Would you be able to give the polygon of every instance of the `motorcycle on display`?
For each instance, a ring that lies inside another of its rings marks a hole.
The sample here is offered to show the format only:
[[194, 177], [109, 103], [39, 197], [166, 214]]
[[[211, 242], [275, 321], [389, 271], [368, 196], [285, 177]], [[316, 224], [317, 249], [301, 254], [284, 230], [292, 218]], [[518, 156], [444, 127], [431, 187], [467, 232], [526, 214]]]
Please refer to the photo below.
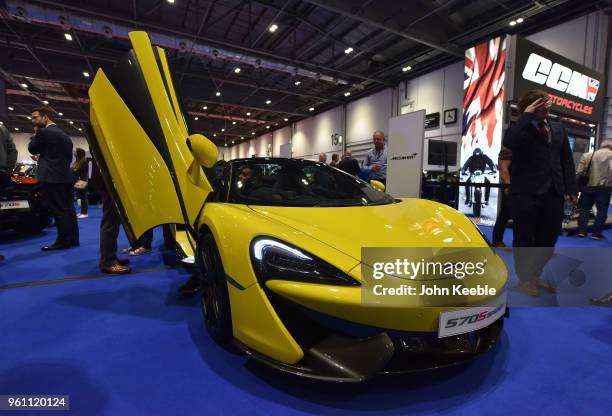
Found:
[[469, 201], [468, 206], [471, 206], [473, 215], [474, 217], [478, 218], [481, 216], [482, 208], [488, 203], [483, 196], [483, 186], [487, 183], [496, 182], [488, 179], [487, 174], [496, 174], [496, 171], [483, 172], [482, 170], [475, 170], [469, 177], [468, 181], [471, 183], [471, 189], [472, 197]]

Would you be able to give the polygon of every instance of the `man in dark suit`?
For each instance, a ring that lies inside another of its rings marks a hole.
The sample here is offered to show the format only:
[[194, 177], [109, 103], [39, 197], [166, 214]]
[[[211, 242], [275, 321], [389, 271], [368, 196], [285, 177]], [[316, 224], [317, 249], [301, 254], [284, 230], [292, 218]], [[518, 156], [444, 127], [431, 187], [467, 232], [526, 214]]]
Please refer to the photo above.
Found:
[[38, 155], [38, 162], [37, 177], [43, 186], [43, 195], [54, 217], [58, 233], [56, 241], [52, 244], [42, 247], [43, 251], [67, 249], [79, 245], [79, 233], [73, 199], [75, 178], [71, 170], [70, 165], [72, 158], [72, 142], [69, 136], [58, 127], [52, 120], [53, 114], [50, 109], [43, 107], [32, 110], [31, 118], [35, 128], [35, 133], [29, 144], [28, 149], [33, 155]]
[[520, 289], [529, 295], [538, 296], [541, 288], [555, 293], [556, 288], [540, 278], [543, 268], [552, 256], [557, 239], [560, 233], [564, 214], [564, 202], [576, 204], [577, 188], [573, 158], [566, 132], [562, 124], [548, 120], [548, 112], [551, 105], [547, 92], [539, 90], [526, 91], [518, 102], [519, 109], [522, 113], [517, 123], [508, 128], [502, 144], [512, 151], [512, 164], [509, 194], [510, 205], [513, 210], [515, 259], [516, 272], [521, 282]]
[[348, 149], [345, 154], [343, 159], [338, 163], [338, 169], [342, 170], [352, 175], [357, 176], [361, 171], [358, 160], [352, 158], [352, 152]]

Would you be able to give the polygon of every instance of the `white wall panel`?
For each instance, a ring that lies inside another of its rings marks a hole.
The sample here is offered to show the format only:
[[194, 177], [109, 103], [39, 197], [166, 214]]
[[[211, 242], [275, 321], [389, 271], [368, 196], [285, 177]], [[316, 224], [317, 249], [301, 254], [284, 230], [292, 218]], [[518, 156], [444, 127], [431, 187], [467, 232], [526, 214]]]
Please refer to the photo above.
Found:
[[347, 143], [357, 142], [370, 139], [374, 131], [381, 130], [386, 133], [388, 129], [388, 120], [392, 113], [392, 89], [387, 89], [347, 104], [347, 126], [346, 139]]
[[272, 144], [272, 133], [268, 133], [258, 137], [254, 140], [254, 144], [255, 152], [258, 157], [266, 157], [268, 149], [268, 144]]
[[280, 146], [287, 143], [291, 143], [291, 125], [283, 128], [276, 130], [272, 133], [273, 137], [273, 157], [279, 157], [280, 153]]
[[301, 158], [311, 159], [321, 152], [329, 153], [341, 151], [341, 146], [332, 146], [331, 137], [333, 133], [342, 134], [342, 107], [337, 107], [296, 123], [293, 139], [294, 157]]

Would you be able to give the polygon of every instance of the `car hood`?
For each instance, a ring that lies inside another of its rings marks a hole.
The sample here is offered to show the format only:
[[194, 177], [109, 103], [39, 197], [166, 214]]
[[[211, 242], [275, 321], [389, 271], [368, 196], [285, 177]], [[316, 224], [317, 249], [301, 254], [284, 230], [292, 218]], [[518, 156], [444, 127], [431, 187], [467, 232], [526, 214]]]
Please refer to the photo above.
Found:
[[302, 232], [360, 261], [362, 247], [486, 247], [486, 242], [473, 224], [464, 216], [455, 210], [445, 205], [421, 199], [398, 199], [396, 203], [386, 205], [343, 207], [297, 207], [249, 206], [252, 210]]

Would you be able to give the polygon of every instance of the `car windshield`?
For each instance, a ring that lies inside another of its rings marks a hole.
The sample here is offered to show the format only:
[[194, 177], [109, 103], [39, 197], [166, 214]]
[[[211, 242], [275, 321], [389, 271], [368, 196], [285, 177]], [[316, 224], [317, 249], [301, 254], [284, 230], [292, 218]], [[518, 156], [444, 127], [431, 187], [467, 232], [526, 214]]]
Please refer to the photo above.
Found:
[[363, 181], [342, 171], [330, 167], [324, 164], [301, 160], [288, 159], [268, 161], [241, 161], [233, 163], [229, 196], [229, 202], [254, 205], [293, 206], [313, 206], [330, 207], [389, 204], [395, 202], [392, 197], [382, 192]]

